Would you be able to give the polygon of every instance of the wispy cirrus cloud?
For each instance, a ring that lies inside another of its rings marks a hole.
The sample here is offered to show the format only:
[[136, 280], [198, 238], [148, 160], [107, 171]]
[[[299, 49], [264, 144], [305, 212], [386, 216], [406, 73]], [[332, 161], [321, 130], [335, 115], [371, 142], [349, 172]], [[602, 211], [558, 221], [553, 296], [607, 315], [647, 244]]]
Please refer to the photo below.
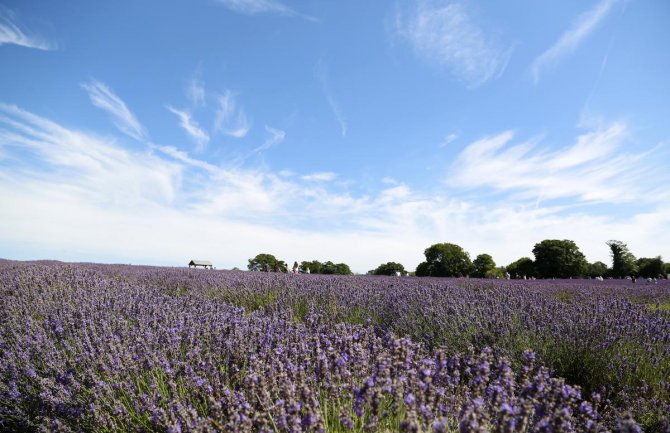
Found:
[[414, 10], [397, 12], [395, 26], [396, 33], [407, 40], [418, 54], [429, 62], [445, 68], [454, 76], [470, 87], [477, 87], [501, 75], [506, 68], [513, 51], [513, 45], [502, 43], [500, 38], [485, 32], [483, 26], [475, 21], [465, 4], [456, 2], [435, 0], [416, 0]]
[[35, 34], [27, 30], [20, 28], [15, 22], [17, 17], [16, 13], [0, 5], [0, 46], [7, 44], [11, 44], [31, 48], [43, 50], [52, 50], [56, 48], [56, 44], [48, 41], [42, 37]]
[[324, 60], [320, 59], [317, 63], [315, 70], [315, 75], [321, 87], [330, 108], [334, 116], [340, 127], [340, 132], [342, 137], [346, 137], [347, 131], [347, 122], [335, 98], [331, 89], [329, 73], [328, 67]]
[[576, 50], [579, 46], [598, 26], [609, 14], [615, 5], [620, 0], [600, 0], [594, 8], [581, 14], [573, 23], [571, 27], [565, 32], [561, 36], [553, 45], [534, 60], [531, 66], [531, 73], [534, 83], [539, 82], [541, 72], [548, 67], [556, 65], [560, 60]]
[[439, 144], [439, 147], [445, 147], [452, 143], [453, 142], [458, 139], [458, 135], [454, 133], [452, 133], [444, 137], [443, 141]]
[[235, 12], [250, 15], [261, 14], [265, 13], [276, 14], [287, 16], [294, 16], [309, 20], [315, 22], [319, 21], [314, 17], [300, 13], [277, 0], [216, 0], [229, 9]]
[[[261, 249], [285, 259], [313, 258], [346, 262], [356, 271], [364, 272], [387, 260], [399, 261], [411, 270], [423, 259], [422, 251], [437, 239], [448, 239], [475, 255], [483, 251], [493, 255], [498, 264], [507, 264], [530, 252], [534, 243], [545, 238], [567, 238], [575, 240], [589, 260], [608, 260], [607, 238], [630, 240], [630, 248], [642, 256], [668, 255], [665, 246], [670, 245], [670, 198], [666, 192], [656, 197], [658, 204], [623, 218], [583, 211], [567, 213], [560, 207], [537, 207], [508, 197], [491, 203], [450, 197], [443, 187], [423, 193], [391, 178], [384, 189], [364, 196], [332, 192], [334, 173], [324, 172], [302, 176], [249, 169], [219, 167], [173, 147], [150, 144], [143, 150], [127, 150], [122, 140], [69, 128], [15, 106], [0, 103], [0, 148], [6, 158], [0, 161], [0, 241], [8, 258], [31, 259], [47, 257], [61, 260], [183, 265], [190, 256], [206, 256], [222, 268], [241, 267]], [[552, 153], [538, 148], [540, 140], [514, 145], [514, 132], [505, 132], [471, 144], [461, 155], [470, 177], [462, 176], [458, 180], [469, 183], [478, 176], [489, 176], [474, 186], [493, 186], [509, 177], [523, 177], [501, 187], [533, 192], [530, 182], [539, 178], [542, 169], [551, 176], [582, 175], [581, 181], [588, 186], [603, 167], [615, 162], [616, 172], [625, 177], [633, 163], [617, 164], [622, 142], [630, 132], [624, 124], [618, 123], [580, 135], [573, 145]], [[641, 197], [652, 193], [642, 181], [634, 192]], [[469, 171], [487, 160], [493, 161], [477, 173]], [[198, 227], [198, 230], [175, 230], [175, 227]], [[658, 177], [658, 185], [665, 185], [667, 177]], [[220, 245], [239, 246], [221, 249]]]
[[112, 116], [115, 126], [127, 135], [139, 141], [145, 140], [147, 134], [144, 128], [122, 100], [105, 84], [96, 80], [91, 80], [90, 82], [81, 84], [81, 87], [86, 90], [93, 104], [97, 107], [105, 111]]
[[0, 124], [0, 145], [10, 146], [12, 154], [26, 152], [33, 155], [34, 160], [40, 161], [40, 165], [34, 166], [30, 159], [15, 159], [11, 171], [27, 183], [53, 184], [75, 193], [80, 197], [103, 206], [114, 206], [131, 207], [147, 201], [154, 203], [169, 203], [174, 199], [180, 171], [178, 166], [145, 152], [132, 152], [116, 144], [115, 140], [101, 138], [64, 127], [56, 123], [15, 106], [0, 103], [0, 110], [3, 120]]
[[332, 172], [316, 172], [310, 174], [301, 176], [301, 179], [308, 181], [326, 182], [334, 180], [338, 176]]
[[206, 99], [206, 92], [204, 82], [196, 75], [194, 75], [189, 82], [186, 91], [187, 96], [191, 103], [195, 106], [201, 106], [205, 105]]
[[178, 117], [180, 125], [197, 144], [198, 150], [202, 150], [209, 142], [210, 138], [208, 134], [204, 131], [192, 117], [190, 113], [186, 111], [180, 110], [168, 105], [166, 108]]
[[235, 95], [228, 89], [224, 94], [218, 97], [218, 107], [216, 111], [214, 125], [214, 130], [236, 138], [244, 138], [248, 133], [251, 127], [244, 108], [238, 106]]
[[540, 147], [542, 139], [536, 138], [518, 143], [513, 142], [515, 135], [514, 131], [506, 131], [494, 136], [484, 138], [468, 145], [460, 154], [451, 168], [449, 183], [453, 186], [468, 188], [488, 187], [498, 191], [512, 192], [517, 198], [538, 199], [574, 198], [583, 202], [598, 202], [615, 203], [630, 202], [644, 196], [640, 191], [647, 186], [645, 180], [650, 174], [647, 170], [643, 171], [641, 161], [647, 157], [646, 153], [622, 153], [620, 147], [630, 137], [626, 124], [617, 122], [604, 127], [579, 135], [573, 144], [549, 151]]
[[274, 146], [280, 143], [284, 140], [286, 135], [285, 131], [270, 127], [266, 125], [265, 128], [266, 132], [270, 134], [267, 139], [263, 143], [263, 144], [254, 149], [254, 152], [260, 152], [269, 149]]

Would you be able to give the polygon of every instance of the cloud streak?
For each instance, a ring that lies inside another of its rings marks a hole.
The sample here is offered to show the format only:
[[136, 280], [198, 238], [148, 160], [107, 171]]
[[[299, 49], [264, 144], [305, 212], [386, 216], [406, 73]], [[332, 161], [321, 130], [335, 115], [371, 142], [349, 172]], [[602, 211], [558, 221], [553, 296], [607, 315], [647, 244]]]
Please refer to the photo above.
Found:
[[561, 36], [553, 45], [534, 60], [531, 66], [531, 73], [534, 83], [538, 84], [542, 70], [557, 64], [565, 57], [578, 49], [579, 45], [589, 36], [608, 15], [618, 0], [602, 0], [592, 9], [583, 13], [575, 20], [570, 28], [565, 32]]
[[200, 79], [195, 76], [189, 81], [187, 89], [187, 96], [188, 98], [194, 106], [204, 106], [206, 99], [206, 93], [205, 89], [204, 84]]
[[81, 84], [81, 87], [86, 90], [93, 105], [105, 111], [112, 116], [115, 126], [125, 134], [139, 141], [145, 140], [147, 134], [144, 128], [122, 100], [108, 87], [103, 83], [92, 79], [90, 82]]
[[222, 132], [227, 135], [236, 138], [244, 138], [248, 133], [251, 127], [245, 111], [242, 107], [238, 107], [235, 95], [228, 89], [218, 99], [218, 107], [216, 111], [214, 125], [215, 131]]
[[500, 39], [486, 33], [473, 18], [464, 4], [453, 2], [418, 0], [414, 11], [407, 13], [397, 12], [395, 27], [397, 34], [408, 41], [418, 55], [431, 63], [447, 69], [452, 75], [472, 88], [478, 87], [502, 74], [506, 68], [513, 51], [513, 46], [501, 43]]
[[230, 10], [239, 13], [248, 15], [265, 14], [277, 14], [292, 17], [299, 17], [314, 22], [318, 22], [317, 18], [300, 13], [276, 0], [219, 0], [217, 1]]
[[185, 111], [176, 109], [173, 107], [168, 105], [166, 108], [178, 117], [180, 126], [184, 129], [191, 138], [196, 142], [198, 150], [204, 149], [209, 142], [210, 138], [208, 134], [203, 130], [200, 127], [196, 121], [192, 118], [191, 114]]
[[7, 44], [11, 44], [33, 49], [46, 50], [52, 50], [57, 47], [52, 43], [39, 36], [32, 34], [28, 30], [23, 30], [14, 22], [16, 14], [0, 5], [0, 46]]
[[[355, 271], [364, 272], [388, 260], [400, 262], [412, 270], [421, 260], [425, 247], [442, 239], [457, 243], [474, 255], [486, 251], [500, 264], [507, 264], [530, 252], [534, 243], [546, 238], [573, 238], [590, 260], [608, 260], [607, 238], [630, 239], [629, 246], [641, 256], [670, 255], [658, 247], [670, 244], [668, 194], [658, 196], [656, 204], [627, 218], [617, 218], [584, 212], [566, 212], [564, 206], [536, 207], [528, 199], [567, 182], [567, 192], [586, 200], [593, 191], [595, 199], [615, 200], [601, 189], [610, 185], [617, 196], [630, 186], [631, 160], [641, 155], [621, 155], [621, 149], [630, 133], [625, 124], [617, 123], [579, 135], [573, 144], [553, 152], [540, 149], [540, 139], [517, 143], [511, 130], [470, 144], [459, 157], [456, 180], [464, 184], [525, 193], [525, 201], [506, 194], [502, 199], [485, 203], [451, 196], [442, 184], [433, 191], [420, 192], [401, 182], [392, 182], [379, 192], [355, 196], [348, 191], [334, 192], [334, 172], [317, 172], [301, 176], [284, 176], [267, 171], [222, 167], [196, 158], [174, 147], [150, 144], [143, 150], [127, 150], [122, 141], [70, 129], [19, 107], [0, 103], [0, 203], [0, 243], [9, 258], [49, 258], [78, 261], [110, 261], [183, 266], [191, 256], [205, 256], [221, 267], [244, 266], [248, 258], [263, 250], [289, 260], [313, 259], [341, 261], [350, 264]], [[641, 181], [633, 191], [635, 204], [650, 191], [648, 185]], [[278, 130], [268, 129], [269, 139], [282, 136]], [[545, 173], [550, 182], [538, 185]], [[663, 185], [668, 176], [656, 178]]]
[[286, 135], [285, 131], [273, 128], [266, 125], [265, 130], [271, 135], [267, 138], [262, 145], [257, 147], [253, 152], [261, 152], [267, 150], [276, 145], [280, 143], [284, 140]]
[[645, 178], [649, 174], [643, 172], [641, 161], [648, 155], [620, 153], [620, 147], [629, 137], [628, 127], [622, 123], [613, 123], [608, 126], [579, 135], [574, 144], [550, 151], [540, 148], [541, 138], [513, 144], [514, 131], [506, 131], [494, 136], [484, 138], [468, 145], [460, 154], [450, 170], [449, 184], [456, 187], [469, 188], [485, 187], [504, 192], [511, 192], [521, 199], [544, 199], [575, 198], [583, 202], [625, 203], [639, 200], [646, 196], [641, 192], [646, 186]]
[[316, 172], [306, 175], [302, 175], [301, 179], [308, 181], [324, 182], [331, 181], [335, 179], [337, 175], [332, 172]]
[[331, 88], [328, 68], [325, 62], [321, 58], [316, 66], [315, 73], [317, 79], [321, 86], [329, 106], [334, 116], [340, 127], [340, 132], [342, 137], [346, 137], [347, 133], [347, 122], [340, 108], [333, 95]]

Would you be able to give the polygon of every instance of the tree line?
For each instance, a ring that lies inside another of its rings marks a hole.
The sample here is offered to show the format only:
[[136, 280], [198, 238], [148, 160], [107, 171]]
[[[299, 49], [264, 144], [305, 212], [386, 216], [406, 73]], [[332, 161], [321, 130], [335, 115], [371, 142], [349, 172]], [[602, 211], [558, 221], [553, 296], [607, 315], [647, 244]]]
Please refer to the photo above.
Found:
[[[534, 245], [532, 251], [534, 258], [523, 257], [506, 266], [497, 266], [490, 254], [481, 253], [472, 261], [469, 254], [461, 246], [451, 243], [441, 243], [433, 244], [424, 251], [425, 260], [419, 264], [414, 272], [407, 271], [402, 264], [395, 262], [382, 263], [375, 269], [368, 271], [368, 275], [407, 275], [441, 277], [510, 278], [626, 278], [665, 278], [670, 272], [670, 263], [664, 263], [661, 256], [636, 258], [630, 251], [625, 243], [617, 240], [611, 240], [606, 243], [610, 249], [612, 260], [611, 266], [599, 261], [590, 264], [573, 240], [546, 239]], [[324, 262], [314, 260], [300, 262], [299, 267], [301, 273], [352, 275], [349, 266], [343, 263]], [[252, 271], [283, 272], [290, 272], [288, 265], [271, 254], [260, 254], [249, 260], [248, 269]]]
[[[297, 266], [300, 273], [349, 275], [353, 274], [348, 265], [343, 263], [334, 263], [330, 261], [321, 262], [317, 260], [303, 261]], [[287, 273], [293, 270], [282, 260], [278, 260], [273, 254], [262, 253], [248, 260], [247, 268], [251, 271], [276, 272], [282, 272]]]
[[546, 239], [534, 245], [532, 252], [535, 258], [523, 257], [506, 266], [497, 267], [490, 254], [481, 254], [471, 261], [468, 253], [456, 244], [446, 243], [435, 244], [426, 249], [424, 253], [426, 260], [418, 265], [414, 275], [421, 276], [436, 276], [450, 277], [469, 276], [481, 278], [595, 278], [597, 277], [612, 278], [638, 277], [647, 278], [665, 278], [670, 272], [670, 263], [664, 263], [661, 256], [636, 258], [630, 251], [625, 243], [613, 239], [606, 243], [610, 249], [612, 260], [611, 268], [599, 261], [590, 264], [573, 240]]

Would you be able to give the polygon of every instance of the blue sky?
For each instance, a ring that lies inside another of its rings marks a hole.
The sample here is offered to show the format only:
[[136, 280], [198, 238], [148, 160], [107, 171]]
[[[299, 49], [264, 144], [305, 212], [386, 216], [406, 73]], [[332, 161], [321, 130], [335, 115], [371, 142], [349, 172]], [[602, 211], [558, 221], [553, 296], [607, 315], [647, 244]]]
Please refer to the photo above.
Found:
[[494, 2], [409, 0], [400, 2], [252, 0], [196, 0], [188, 2], [2, 1], [0, 11], [0, 254], [4, 258], [182, 265], [192, 258], [211, 259], [219, 268], [244, 267], [248, 258], [265, 251], [289, 262], [316, 259], [347, 263], [359, 273], [391, 260], [413, 269], [423, 258], [423, 249], [436, 242], [456, 242], [472, 255], [488, 252], [500, 266], [530, 254], [534, 244], [546, 238], [574, 239], [590, 261], [610, 262], [606, 240], [624, 240], [636, 256], [670, 256], [669, 126], [670, 112], [670, 3], [661, 0], [529, 1]]

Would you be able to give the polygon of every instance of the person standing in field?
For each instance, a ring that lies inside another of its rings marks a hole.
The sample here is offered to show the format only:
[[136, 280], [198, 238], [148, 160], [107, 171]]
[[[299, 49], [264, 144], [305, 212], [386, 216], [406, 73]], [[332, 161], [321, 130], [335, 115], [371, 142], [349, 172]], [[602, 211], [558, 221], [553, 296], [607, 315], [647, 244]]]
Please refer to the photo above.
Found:
[[292, 269], [294, 274], [297, 274], [299, 270], [299, 266], [297, 262], [298, 261], [295, 261]]

